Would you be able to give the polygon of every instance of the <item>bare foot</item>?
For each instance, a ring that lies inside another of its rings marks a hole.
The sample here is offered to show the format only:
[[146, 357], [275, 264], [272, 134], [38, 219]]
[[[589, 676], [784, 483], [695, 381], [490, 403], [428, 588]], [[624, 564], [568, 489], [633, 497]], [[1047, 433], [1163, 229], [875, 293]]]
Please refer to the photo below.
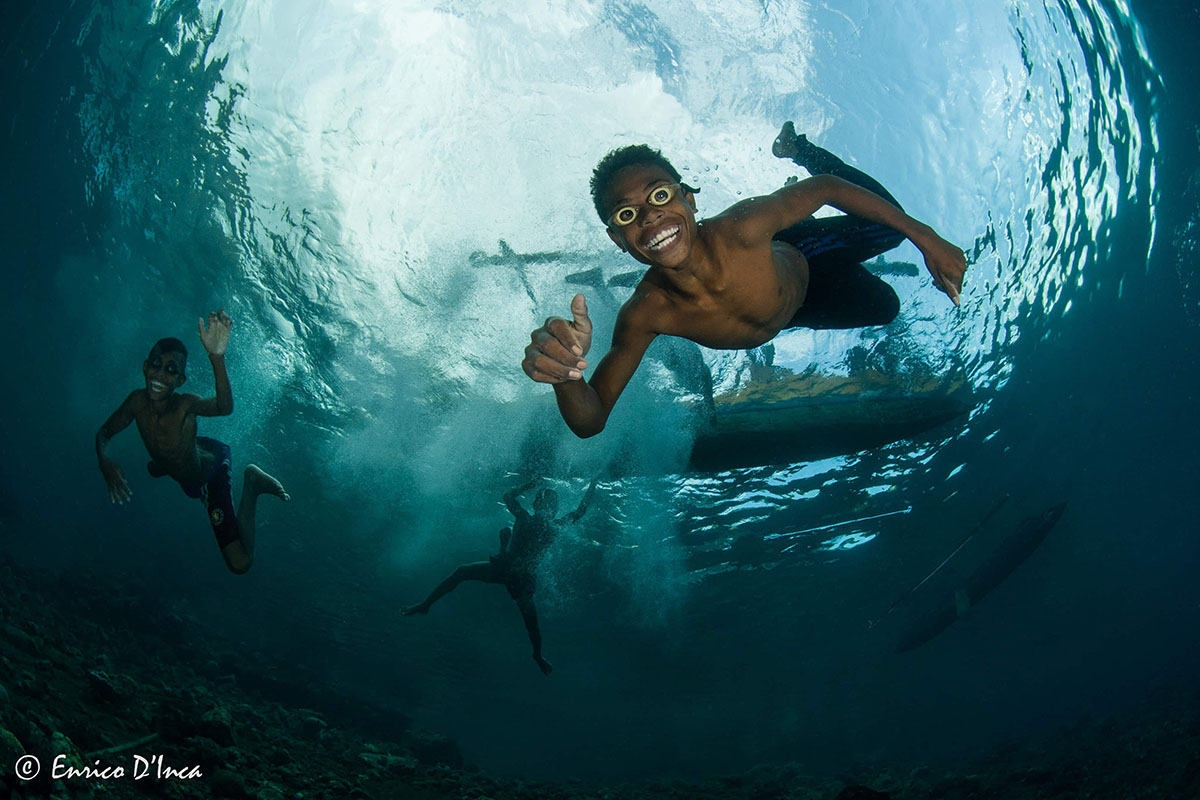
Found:
[[[780, 158], [790, 159], [794, 163], [805, 168], [813, 175], [830, 173], [839, 162], [837, 158], [813, 143], [809, 142], [806, 135], [796, 133], [792, 121], [784, 123], [772, 147], [773, 154]], [[788, 183], [795, 182], [790, 178]]]
[[401, 613], [405, 616], [420, 615], [428, 614], [429, 606], [424, 603], [409, 606], [401, 609]]
[[248, 487], [256, 496], [264, 493], [275, 496], [284, 501], [290, 500], [290, 495], [285, 491], [280, 482], [257, 466], [253, 464], [248, 464], [244, 472], [244, 492]]
[[772, 152], [776, 157], [794, 159], [798, 152], [797, 143], [797, 136], [793, 122], [787, 121], [783, 125], [779, 134], [775, 140], [772, 147]]
[[551, 674], [553, 667], [549, 661], [539, 656], [534, 656], [534, 659], [543, 673], [547, 676]]

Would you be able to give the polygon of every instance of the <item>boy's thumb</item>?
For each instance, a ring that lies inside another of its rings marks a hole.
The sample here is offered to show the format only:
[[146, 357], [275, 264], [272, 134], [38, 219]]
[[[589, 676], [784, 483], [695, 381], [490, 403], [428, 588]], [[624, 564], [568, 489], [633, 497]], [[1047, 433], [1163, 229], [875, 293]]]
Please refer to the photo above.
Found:
[[588, 311], [586, 301], [583, 294], [576, 294], [571, 303], [571, 311], [575, 322], [588, 321]]

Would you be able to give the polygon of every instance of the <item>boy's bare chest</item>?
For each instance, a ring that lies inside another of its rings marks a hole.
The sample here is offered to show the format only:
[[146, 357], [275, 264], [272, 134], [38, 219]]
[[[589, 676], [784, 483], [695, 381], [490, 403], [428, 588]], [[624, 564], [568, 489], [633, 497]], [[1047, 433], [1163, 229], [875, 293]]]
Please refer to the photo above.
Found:
[[697, 285], [696, 290], [685, 296], [675, 298], [672, 334], [685, 337], [705, 346], [721, 349], [756, 347], [773, 337], [791, 318], [803, 300], [807, 284], [807, 264], [802, 255], [789, 245], [773, 242], [773, 246], [751, 251], [721, 253], [708, 279]]
[[185, 413], [181, 406], [157, 414], [153, 409], [146, 409], [135, 418], [139, 432], [148, 450], [156, 457], [167, 457], [180, 454], [185, 454], [194, 449], [196, 429], [195, 417]]

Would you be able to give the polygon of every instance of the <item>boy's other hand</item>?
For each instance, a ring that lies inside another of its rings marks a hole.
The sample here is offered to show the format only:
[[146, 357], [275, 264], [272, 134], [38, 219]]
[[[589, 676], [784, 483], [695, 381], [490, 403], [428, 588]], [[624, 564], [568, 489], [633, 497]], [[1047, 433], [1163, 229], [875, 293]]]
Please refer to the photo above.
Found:
[[588, 313], [584, 295], [578, 293], [571, 302], [572, 321], [557, 317], [549, 317], [541, 327], [532, 332], [530, 345], [526, 347], [522, 368], [533, 381], [553, 384], [582, 379], [582, 371], [588, 365], [584, 357], [590, 349], [593, 329]]
[[222, 310], [208, 314], [208, 326], [206, 331], [204, 318], [200, 318], [198, 327], [201, 340], [207, 352], [211, 355], [218, 356], [224, 354], [228, 344], [232, 322], [231, 318]]
[[929, 241], [923, 242], [919, 246], [924, 256], [927, 268], [932, 276], [936, 287], [948, 295], [957, 307], [960, 303], [959, 297], [965, 272], [967, 267], [964, 251], [935, 234]]
[[119, 465], [110, 460], [100, 462], [100, 467], [108, 488], [110, 501], [115, 504], [123, 504], [131, 500], [132, 492]]

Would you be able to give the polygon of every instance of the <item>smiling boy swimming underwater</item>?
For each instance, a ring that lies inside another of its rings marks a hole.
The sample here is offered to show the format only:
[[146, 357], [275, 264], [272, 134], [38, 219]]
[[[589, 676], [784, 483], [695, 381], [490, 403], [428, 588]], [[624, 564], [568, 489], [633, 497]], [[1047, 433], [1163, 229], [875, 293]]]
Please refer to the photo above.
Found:
[[135, 421], [151, 460], [147, 466], [152, 477], [168, 476], [177, 481], [187, 496], [203, 501], [223, 558], [231, 572], [242, 574], [250, 568], [254, 556], [256, 499], [262, 494], [269, 494], [286, 501], [291, 499], [277, 480], [252, 463], [244, 469], [242, 498], [235, 514], [233, 502], [230, 447], [214, 439], [197, 436], [197, 417], [225, 416], [233, 412], [233, 397], [224, 359], [233, 320], [223, 310], [209, 314], [207, 330], [202, 319], [199, 325], [200, 338], [212, 364], [217, 396], [210, 398], [175, 392], [186, 380], [187, 349], [179, 339], [168, 338], [156, 341], [142, 367], [146, 387], [134, 390], [100, 428], [95, 437], [98, 460], [112, 503], [123, 504], [133, 496], [121, 468], [107, 454], [108, 440]]
[[[899, 311], [899, 302], [892, 288], [866, 270], [861, 264], [909, 239], [920, 249], [936, 286], [958, 304], [966, 263], [963, 251], [940, 237], [933, 229], [909, 216], [878, 182], [797, 134], [788, 121], [773, 145], [774, 155], [794, 161], [815, 176], [765, 195], [741, 201], [715, 216], [697, 222], [694, 191], [659, 151], [641, 144], [620, 148], [607, 154], [593, 171], [591, 186], [594, 205], [613, 243], [649, 268], [618, 313], [611, 346], [588, 382], [582, 379], [594, 333], [583, 294], [576, 295], [571, 304], [572, 320], [553, 316], [532, 333], [521, 367], [533, 381], [553, 384], [561, 416], [576, 435], [586, 438], [600, 432], [649, 346], [658, 335], [680, 336], [712, 349], [757, 348], [788, 328], [840, 329], [889, 324]], [[810, 218], [824, 204], [846, 212], [836, 217]]]

